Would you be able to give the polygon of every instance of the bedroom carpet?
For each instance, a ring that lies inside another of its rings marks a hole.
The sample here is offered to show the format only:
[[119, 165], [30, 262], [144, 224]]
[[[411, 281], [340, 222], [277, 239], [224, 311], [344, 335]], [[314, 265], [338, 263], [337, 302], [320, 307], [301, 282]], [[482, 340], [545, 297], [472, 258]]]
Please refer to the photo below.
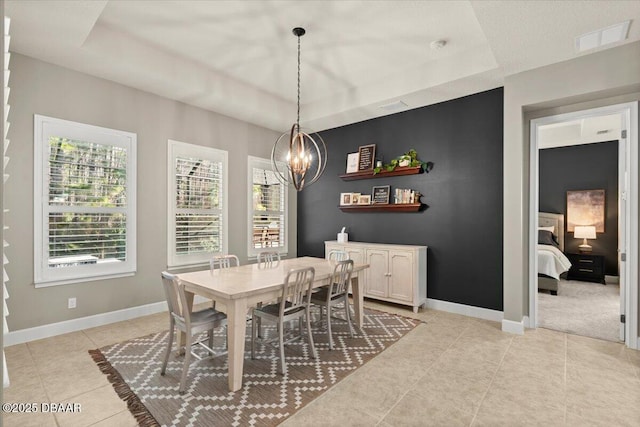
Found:
[[604, 285], [588, 282], [559, 280], [558, 296], [553, 296], [546, 292], [538, 292], [538, 326], [545, 328], [574, 334], [617, 342], [619, 341], [619, 307], [620, 303], [619, 296], [620, 289], [618, 284], [610, 284]]

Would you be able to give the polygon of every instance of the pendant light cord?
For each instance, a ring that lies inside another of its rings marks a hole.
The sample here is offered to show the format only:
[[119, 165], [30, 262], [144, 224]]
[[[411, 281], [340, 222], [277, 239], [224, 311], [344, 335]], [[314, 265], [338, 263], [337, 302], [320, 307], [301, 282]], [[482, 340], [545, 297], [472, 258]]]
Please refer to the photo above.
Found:
[[298, 36], [298, 55], [297, 59], [298, 63], [297, 72], [297, 119], [296, 124], [298, 132], [300, 131], [300, 124], [299, 126], [300, 118], [300, 65], [301, 59], [300, 61], [301, 55], [300, 56], [301, 47], [300, 36]]

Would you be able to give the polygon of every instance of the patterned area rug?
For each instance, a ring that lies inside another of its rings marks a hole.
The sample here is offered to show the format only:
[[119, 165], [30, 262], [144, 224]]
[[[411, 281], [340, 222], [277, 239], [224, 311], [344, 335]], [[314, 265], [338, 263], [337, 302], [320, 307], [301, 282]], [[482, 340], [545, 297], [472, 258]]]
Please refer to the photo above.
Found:
[[[310, 359], [306, 340], [297, 340], [287, 345], [285, 351], [287, 373], [283, 376], [277, 373], [278, 349], [268, 345], [258, 345], [255, 361], [250, 358], [250, 340], [246, 341], [243, 380], [243, 388], [237, 392], [229, 392], [227, 386], [227, 357], [193, 362], [190, 368], [186, 392], [183, 396], [178, 393], [183, 358], [172, 354], [165, 377], [159, 375], [166, 345], [168, 331], [130, 340], [89, 352], [103, 373], [107, 374], [116, 392], [127, 403], [130, 410], [141, 426], [243, 426], [247, 425], [270, 426], [277, 425], [395, 342], [415, 327], [420, 321], [366, 309], [363, 331], [356, 328], [354, 338], [350, 338], [346, 322], [333, 321], [334, 350], [330, 350], [324, 324], [316, 323], [312, 325], [314, 341], [319, 359]], [[267, 339], [278, 335], [274, 326], [264, 324], [262, 333]], [[224, 346], [224, 328], [216, 331], [214, 345]], [[250, 338], [250, 326], [246, 335]]]

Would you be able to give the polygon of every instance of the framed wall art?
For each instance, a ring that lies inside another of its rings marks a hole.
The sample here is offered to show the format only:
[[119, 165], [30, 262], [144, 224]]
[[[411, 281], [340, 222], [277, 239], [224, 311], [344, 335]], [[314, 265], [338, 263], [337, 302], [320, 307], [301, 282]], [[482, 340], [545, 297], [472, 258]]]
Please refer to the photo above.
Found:
[[598, 189], [596, 190], [589, 190], [567, 191], [567, 232], [574, 232], [576, 225], [581, 226], [592, 225], [596, 227], [596, 231], [601, 233], [605, 231], [604, 225], [605, 223], [605, 189]]
[[341, 206], [345, 206], [352, 205], [352, 193], [341, 193], [340, 196], [340, 204]]

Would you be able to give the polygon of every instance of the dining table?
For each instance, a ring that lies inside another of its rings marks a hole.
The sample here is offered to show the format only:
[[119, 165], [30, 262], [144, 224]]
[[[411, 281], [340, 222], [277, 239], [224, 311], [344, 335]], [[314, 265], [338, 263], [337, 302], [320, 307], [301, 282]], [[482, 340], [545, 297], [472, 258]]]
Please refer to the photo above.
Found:
[[[227, 317], [228, 376], [228, 387], [231, 392], [242, 389], [242, 381], [247, 321], [247, 313], [258, 304], [276, 301], [281, 295], [285, 277], [290, 270], [311, 267], [315, 269], [313, 288], [328, 285], [332, 276], [337, 261], [313, 257], [296, 257], [282, 260], [268, 267], [263, 264], [249, 264], [229, 268], [197, 271], [177, 274], [178, 279], [184, 284], [188, 303], [192, 309], [194, 295], [198, 295], [216, 301], [216, 308], [223, 304]], [[364, 317], [363, 312], [363, 281], [358, 279], [358, 273], [369, 267], [368, 263], [355, 263], [351, 281], [351, 288], [356, 326], [362, 327]]]

